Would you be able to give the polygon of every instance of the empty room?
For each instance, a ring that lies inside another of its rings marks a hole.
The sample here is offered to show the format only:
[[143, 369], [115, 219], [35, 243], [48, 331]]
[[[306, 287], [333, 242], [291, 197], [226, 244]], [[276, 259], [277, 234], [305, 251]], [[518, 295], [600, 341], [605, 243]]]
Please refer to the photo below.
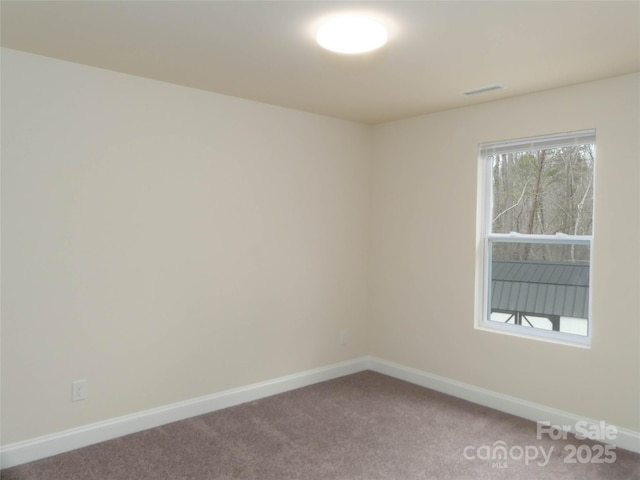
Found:
[[191, 480], [236, 479], [275, 480], [552, 479], [640, 479], [640, 1], [5, 1], [1, 1], [1, 358], [0, 475], [3, 480]]

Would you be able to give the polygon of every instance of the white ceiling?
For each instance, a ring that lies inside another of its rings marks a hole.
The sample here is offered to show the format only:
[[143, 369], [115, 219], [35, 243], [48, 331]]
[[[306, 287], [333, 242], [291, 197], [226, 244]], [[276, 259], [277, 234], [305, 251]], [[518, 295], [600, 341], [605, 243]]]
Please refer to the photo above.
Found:
[[[553, 88], [640, 71], [640, 1], [390, 1], [362, 2], [340, 1], [7, 1], [1, 1], [1, 46], [296, 109], [372, 124]], [[314, 27], [331, 13], [358, 10], [380, 19], [390, 28], [389, 43], [380, 50], [361, 56], [331, 54], [314, 43]], [[504, 90], [466, 97], [461, 92], [494, 84], [505, 85]]]

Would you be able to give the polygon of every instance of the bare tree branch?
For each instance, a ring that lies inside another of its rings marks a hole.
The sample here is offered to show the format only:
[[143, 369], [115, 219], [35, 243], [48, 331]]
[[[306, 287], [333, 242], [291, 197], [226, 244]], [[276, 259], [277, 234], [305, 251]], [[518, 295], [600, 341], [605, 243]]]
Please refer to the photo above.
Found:
[[527, 180], [522, 191], [520, 196], [517, 202], [513, 205], [509, 207], [495, 217], [492, 221], [493, 224], [500, 217], [520, 204], [524, 197], [525, 192], [527, 187], [529, 183], [529, 180]]

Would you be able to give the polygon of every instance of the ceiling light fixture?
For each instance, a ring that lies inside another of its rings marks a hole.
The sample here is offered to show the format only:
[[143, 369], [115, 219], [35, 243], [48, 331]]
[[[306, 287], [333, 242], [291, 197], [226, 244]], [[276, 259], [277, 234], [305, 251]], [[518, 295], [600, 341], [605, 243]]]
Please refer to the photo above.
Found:
[[360, 16], [341, 16], [328, 21], [322, 25], [317, 31], [316, 40], [318, 44], [324, 48], [338, 53], [351, 54], [363, 53], [377, 49], [384, 45], [387, 41], [388, 36], [385, 27], [378, 22], [368, 17]]

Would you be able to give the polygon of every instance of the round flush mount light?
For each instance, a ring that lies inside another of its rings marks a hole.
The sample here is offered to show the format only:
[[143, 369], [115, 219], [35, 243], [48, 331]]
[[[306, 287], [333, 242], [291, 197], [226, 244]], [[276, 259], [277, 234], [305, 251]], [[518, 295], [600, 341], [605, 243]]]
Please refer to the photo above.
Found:
[[375, 20], [365, 16], [341, 16], [332, 19], [321, 25], [317, 31], [316, 40], [318, 44], [324, 48], [338, 53], [351, 54], [365, 53], [379, 48], [384, 45], [387, 41], [388, 36], [385, 27]]

